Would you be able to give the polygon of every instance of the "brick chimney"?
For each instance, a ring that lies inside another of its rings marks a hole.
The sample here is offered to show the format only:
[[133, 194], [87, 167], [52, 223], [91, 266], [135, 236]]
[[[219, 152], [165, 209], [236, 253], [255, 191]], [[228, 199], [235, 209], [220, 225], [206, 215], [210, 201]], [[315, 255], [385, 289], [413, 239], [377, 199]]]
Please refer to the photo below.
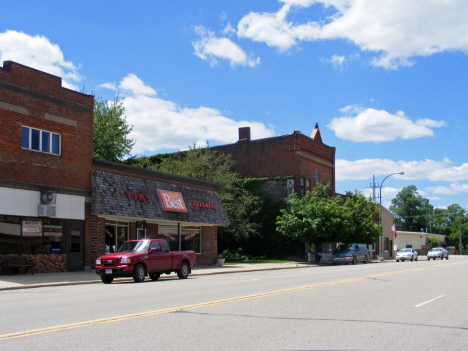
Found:
[[251, 137], [250, 132], [250, 127], [243, 127], [239, 128], [239, 140], [243, 140], [250, 141]]

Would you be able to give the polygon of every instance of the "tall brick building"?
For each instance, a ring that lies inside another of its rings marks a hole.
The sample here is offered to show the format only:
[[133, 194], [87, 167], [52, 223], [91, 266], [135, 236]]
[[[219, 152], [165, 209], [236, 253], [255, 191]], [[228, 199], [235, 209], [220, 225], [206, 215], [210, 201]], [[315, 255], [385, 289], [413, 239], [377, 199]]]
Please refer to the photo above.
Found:
[[231, 155], [235, 163], [234, 170], [243, 178], [249, 177], [256, 178], [266, 178], [273, 180], [278, 177], [290, 178], [288, 185], [289, 191], [293, 189], [300, 195], [304, 195], [306, 191], [313, 189], [317, 183], [324, 184], [331, 184], [332, 194], [335, 194], [335, 148], [325, 145], [322, 141], [318, 125], [317, 123], [309, 138], [297, 131], [292, 134], [256, 140], [251, 140], [250, 127], [239, 128], [239, 141], [233, 144], [211, 147], [212, 150]]
[[[79, 270], [92, 267], [96, 258], [108, 251], [112, 252], [125, 240], [140, 238], [165, 238], [173, 249], [192, 249], [197, 252], [197, 263], [212, 265], [217, 255], [217, 226], [229, 224], [217, 192], [217, 184], [93, 159], [93, 115], [94, 97], [64, 88], [61, 84], [61, 78], [7, 60], [0, 69], [0, 253], [4, 256], [22, 254], [34, 263], [36, 272]], [[165, 200], [185, 202], [183, 209], [176, 212]]]

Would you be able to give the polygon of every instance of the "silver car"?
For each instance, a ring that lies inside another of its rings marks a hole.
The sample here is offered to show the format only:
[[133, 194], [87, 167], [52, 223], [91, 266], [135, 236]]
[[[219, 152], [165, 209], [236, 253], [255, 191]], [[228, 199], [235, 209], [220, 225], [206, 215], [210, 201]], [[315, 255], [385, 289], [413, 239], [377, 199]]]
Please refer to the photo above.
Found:
[[448, 260], [449, 255], [447, 250], [445, 248], [441, 247], [435, 247], [437, 248], [432, 248], [427, 254], [427, 258], [429, 261], [432, 257], [433, 260], [436, 260], [436, 258], [440, 258], [442, 261], [444, 258], [444, 257]]
[[418, 259], [418, 255], [416, 251], [414, 249], [410, 248], [407, 248], [399, 250], [396, 256], [396, 260], [398, 263], [400, 259], [401, 260], [404, 262], [406, 260], [408, 260], [413, 261], [413, 260], [417, 261]]

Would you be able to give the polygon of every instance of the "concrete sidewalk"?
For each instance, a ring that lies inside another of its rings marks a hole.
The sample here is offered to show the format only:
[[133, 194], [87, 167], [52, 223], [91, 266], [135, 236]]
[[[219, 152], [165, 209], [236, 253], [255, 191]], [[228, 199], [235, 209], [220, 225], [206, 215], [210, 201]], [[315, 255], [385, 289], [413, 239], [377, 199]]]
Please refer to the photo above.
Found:
[[[0, 291], [4, 290], [8, 290], [45, 287], [71, 285], [86, 284], [101, 283], [101, 278], [96, 274], [94, 270], [86, 270], [88, 271], [70, 272], [46, 273], [36, 273], [33, 275], [29, 273], [13, 275], [0, 275]], [[298, 268], [304, 268], [318, 266], [314, 263], [304, 262], [290, 262], [292, 263], [270, 264], [245, 264], [225, 265], [222, 267], [215, 266], [209, 267], [193, 267], [191, 276], [195, 276], [213, 274], [220, 274], [255, 271]], [[132, 278], [116, 278], [113, 282], [126, 281], [132, 281]], [[162, 275], [161, 278], [168, 277], [177, 277], [173, 272], [171, 275]]]

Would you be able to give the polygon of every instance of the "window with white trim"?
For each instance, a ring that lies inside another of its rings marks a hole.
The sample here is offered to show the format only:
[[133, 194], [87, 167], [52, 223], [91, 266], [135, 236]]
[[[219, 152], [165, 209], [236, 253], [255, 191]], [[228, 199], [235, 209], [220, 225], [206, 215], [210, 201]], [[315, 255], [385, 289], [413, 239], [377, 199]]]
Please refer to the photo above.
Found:
[[61, 138], [60, 134], [54, 133], [47, 131], [33, 128], [25, 126], [21, 126], [21, 147], [25, 149], [47, 153], [57, 155], [61, 155]]

